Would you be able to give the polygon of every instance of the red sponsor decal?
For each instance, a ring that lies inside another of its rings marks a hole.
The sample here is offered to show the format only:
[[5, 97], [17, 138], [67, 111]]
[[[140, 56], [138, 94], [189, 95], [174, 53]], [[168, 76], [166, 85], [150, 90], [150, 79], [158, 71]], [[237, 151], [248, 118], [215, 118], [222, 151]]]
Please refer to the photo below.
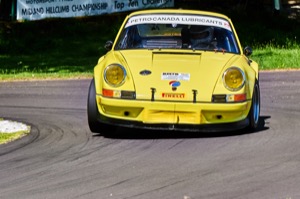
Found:
[[185, 94], [183, 93], [162, 93], [162, 97], [165, 98], [175, 98], [180, 99], [185, 98]]

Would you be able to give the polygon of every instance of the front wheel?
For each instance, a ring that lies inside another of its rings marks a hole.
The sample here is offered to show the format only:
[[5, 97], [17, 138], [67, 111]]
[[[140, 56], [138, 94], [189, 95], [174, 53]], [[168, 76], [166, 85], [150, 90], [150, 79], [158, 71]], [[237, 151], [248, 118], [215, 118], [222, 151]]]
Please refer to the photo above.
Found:
[[252, 102], [250, 111], [248, 115], [249, 123], [249, 128], [251, 131], [255, 131], [258, 127], [259, 126], [260, 110], [260, 90], [258, 81], [256, 81], [254, 87], [252, 99]]
[[101, 122], [96, 101], [96, 97], [95, 82], [93, 78], [90, 84], [88, 96], [87, 105], [87, 111], [88, 121], [89, 127], [91, 132], [105, 134], [111, 134], [115, 131], [115, 127], [111, 125], [107, 124]]
[[97, 120], [98, 116], [98, 111], [96, 101], [96, 97], [95, 86], [94, 79], [92, 79], [91, 83], [90, 83], [88, 96], [87, 107], [87, 111], [88, 121], [89, 127], [91, 131], [96, 133], [100, 132], [99, 123]]

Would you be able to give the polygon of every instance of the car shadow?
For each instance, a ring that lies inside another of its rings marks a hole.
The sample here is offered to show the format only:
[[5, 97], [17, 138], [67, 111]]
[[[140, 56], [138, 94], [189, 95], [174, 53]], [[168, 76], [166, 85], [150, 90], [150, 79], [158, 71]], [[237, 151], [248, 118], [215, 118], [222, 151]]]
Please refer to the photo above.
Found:
[[266, 121], [272, 117], [270, 116], [260, 116], [259, 121], [259, 125], [256, 131], [250, 131], [252, 130], [246, 128], [244, 129], [234, 131], [214, 132], [197, 132], [177, 131], [159, 130], [137, 129], [127, 128], [123, 127], [119, 127], [112, 131], [105, 133], [97, 133], [92, 136], [96, 136], [94, 137], [102, 136], [106, 138], [117, 139], [181, 139], [188, 138], [186, 139], [193, 138], [207, 138], [226, 137], [243, 135], [248, 134], [254, 134], [262, 132], [267, 130], [270, 128], [269, 127], [265, 125], [269, 123]]

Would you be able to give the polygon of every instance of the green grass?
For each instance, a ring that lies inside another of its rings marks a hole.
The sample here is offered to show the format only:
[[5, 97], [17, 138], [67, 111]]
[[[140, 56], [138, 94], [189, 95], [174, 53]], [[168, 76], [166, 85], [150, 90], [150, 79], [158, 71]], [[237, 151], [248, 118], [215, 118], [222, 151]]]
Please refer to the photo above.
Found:
[[50, 53], [48, 55], [42, 54], [33, 56], [31, 55], [20, 55], [6, 56], [0, 55], [0, 80], [17, 79], [46, 79], [59, 78], [82, 77], [91, 76], [93, 66], [96, 64], [98, 55], [92, 56], [86, 56], [82, 58], [76, 59], [77, 55], [67, 55], [64, 57]]
[[300, 62], [299, 58], [300, 54], [300, 48], [294, 49], [284, 49], [278, 48], [266, 47], [262, 49], [256, 49], [251, 58], [259, 63], [260, 69], [261, 70], [276, 70], [280, 69], [284, 70], [289, 69], [300, 69]]
[[285, 43], [282, 45], [275, 45], [276, 42], [270, 42], [269, 44], [256, 46], [252, 57], [251, 58], [257, 61], [259, 64], [261, 70], [292, 69], [300, 69], [300, 58], [299, 60], [300, 52], [300, 46], [296, 41], [292, 41], [287, 38]]
[[248, 45], [253, 47], [253, 54], [250, 58], [258, 62], [260, 70], [295, 69], [300, 69], [299, 50], [300, 52], [300, 20], [290, 19], [286, 16], [275, 16], [266, 14], [266, 12], [261, 12], [253, 10], [252, 13], [233, 14], [234, 18], [232, 19], [242, 44], [244, 46]]
[[[13, 22], [0, 23], [0, 80], [23, 79], [40, 79], [88, 77], [92, 77], [93, 68], [96, 64], [99, 58], [105, 51], [103, 45], [108, 40], [113, 40], [121, 22], [118, 16], [106, 16], [104, 17], [95, 17], [64, 19], [51, 19], [39, 21], [29, 21], [21, 23]], [[113, 19], [116, 25], [110, 24]]]
[[0, 144], [5, 144], [9, 142], [13, 141], [22, 137], [29, 133], [30, 132], [24, 131], [19, 131], [21, 132], [11, 133], [1, 133], [0, 131]]

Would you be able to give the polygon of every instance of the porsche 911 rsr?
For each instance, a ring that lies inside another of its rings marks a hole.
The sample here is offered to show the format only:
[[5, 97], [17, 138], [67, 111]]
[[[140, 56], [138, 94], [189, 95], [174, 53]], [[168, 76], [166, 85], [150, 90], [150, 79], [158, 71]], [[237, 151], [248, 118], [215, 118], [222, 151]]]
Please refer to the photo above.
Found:
[[94, 69], [94, 76], [89, 87], [88, 104], [88, 119], [90, 130], [94, 132], [106, 132], [110, 126], [122, 126], [136, 128], [161, 129], [189, 131], [220, 131], [240, 129], [247, 127], [254, 130], [258, 127], [260, 111], [260, 97], [258, 64], [249, 58], [252, 52], [251, 48], [247, 47], [243, 50], [231, 20], [226, 16], [217, 13], [187, 10], [150, 10], [135, 12], [126, 17], [114, 42], [108, 41], [105, 46], [108, 52], [100, 58]]

